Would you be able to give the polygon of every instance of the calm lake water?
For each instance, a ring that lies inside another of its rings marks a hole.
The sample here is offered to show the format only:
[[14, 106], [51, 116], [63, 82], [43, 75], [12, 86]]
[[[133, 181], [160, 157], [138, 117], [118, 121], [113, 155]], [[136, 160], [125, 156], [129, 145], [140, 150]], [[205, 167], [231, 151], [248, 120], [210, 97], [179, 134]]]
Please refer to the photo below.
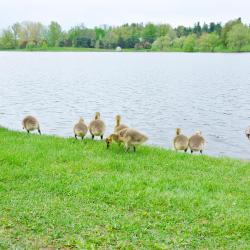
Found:
[[158, 53], [84, 53], [68, 52], [64, 53], [52, 52], [0, 52], [0, 124], [9, 128], [21, 130], [21, 120], [25, 115], [30, 114], [37, 116], [41, 124], [42, 133], [64, 136], [73, 136], [72, 127], [81, 115], [89, 123], [96, 111], [100, 111], [107, 125], [106, 135], [113, 131], [115, 115], [119, 113], [123, 118], [123, 122], [146, 133], [151, 138], [147, 143], [165, 147], [171, 147], [171, 141], [175, 133], [175, 127], [181, 127], [186, 135], [192, 135], [198, 128], [202, 131], [207, 141], [205, 153], [211, 155], [222, 155], [250, 159], [250, 142], [245, 138], [244, 130], [250, 123], [250, 54], [226, 54]]

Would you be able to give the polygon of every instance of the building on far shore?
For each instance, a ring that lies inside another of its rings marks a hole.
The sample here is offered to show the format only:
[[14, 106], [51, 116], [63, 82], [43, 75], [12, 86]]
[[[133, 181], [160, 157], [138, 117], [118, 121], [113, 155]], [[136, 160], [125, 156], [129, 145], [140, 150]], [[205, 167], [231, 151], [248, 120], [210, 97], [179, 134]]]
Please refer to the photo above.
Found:
[[117, 52], [121, 52], [122, 50], [123, 49], [119, 46], [117, 46], [116, 49]]

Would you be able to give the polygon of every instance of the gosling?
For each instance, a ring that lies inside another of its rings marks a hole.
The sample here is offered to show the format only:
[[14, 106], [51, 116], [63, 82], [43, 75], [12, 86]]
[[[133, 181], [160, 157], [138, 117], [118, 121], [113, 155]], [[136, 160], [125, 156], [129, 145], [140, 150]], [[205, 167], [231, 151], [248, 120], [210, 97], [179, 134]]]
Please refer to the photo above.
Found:
[[87, 133], [88, 129], [87, 125], [85, 123], [83, 118], [81, 117], [78, 123], [75, 124], [74, 129], [75, 139], [77, 139], [77, 137], [81, 137], [82, 139], [83, 141], [83, 139]]
[[100, 118], [100, 113], [98, 112], [96, 112], [95, 119], [91, 122], [89, 126], [89, 130], [92, 136], [92, 138], [93, 140], [95, 136], [100, 136], [101, 139], [103, 139], [103, 136], [105, 132], [105, 128], [106, 128], [105, 124]]
[[245, 133], [248, 139], [250, 140], [250, 126], [246, 128]]
[[180, 150], [184, 150], [184, 152], [187, 152], [188, 148], [189, 141], [188, 137], [184, 136], [186, 135], [181, 134], [181, 130], [182, 129], [178, 128], [176, 130], [176, 135], [173, 140], [173, 144], [176, 151]]
[[114, 130], [115, 133], [119, 132], [119, 131], [124, 129], [129, 127], [123, 124], [121, 124], [121, 116], [119, 115], [117, 115], [115, 119], [116, 119], [116, 124]]
[[117, 134], [114, 133], [110, 135], [106, 138], [107, 149], [109, 149], [110, 145], [114, 141], [119, 144], [120, 144], [120, 142], [119, 138]]
[[147, 141], [148, 139], [149, 138], [145, 135], [141, 133], [134, 129], [129, 128], [124, 131], [124, 135], [119, 137], [119, 141], [120, 139], [125, 145], [125, 146], [127, 153], [132, 146], [135, 153], [136, 149], [136, 146], [140, 145]]
[[41, 132], [40, 127], [38, 120], [35, 117], [31, 116], [27, 116], [23, 119], [22, 123], [23, 129], [25, 129], [29, 134], [30, 132], [31, 131], [38, 130], [38, 132], [41, 136]]
[[203, 136], [202, 135], [201, 131], [197, 131], [196, 134], [195, 134], [189, 138], [189, 147], [191, 151], [192, 154], [194, 151], [198, 151], [202, 154], [204, 148], [205, 142], [205, 140]]
[[110, 146], [110, 143], [111, 145], [113, 141], [117, 143], [120, 146], [123, 141], [122, 142], [121, 137], [123, 137], [127, 129], [128, 128], [125, 128], [116, 133], [112, 133], [109, 137], [106, 138], [107, 150]]

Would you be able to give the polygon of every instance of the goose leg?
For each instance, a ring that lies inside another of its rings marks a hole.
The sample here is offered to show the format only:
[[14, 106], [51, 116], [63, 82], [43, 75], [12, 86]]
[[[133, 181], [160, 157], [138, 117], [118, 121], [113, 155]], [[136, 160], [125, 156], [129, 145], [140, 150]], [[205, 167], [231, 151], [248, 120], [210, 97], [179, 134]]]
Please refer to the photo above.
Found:
[[38, 130], [38, 131], [41, 136], [41, 131], [39, 127]]
[[186, 153], [188, 149], [185, 149], [184, 152]]
[[136, 148], [137, 147], [133, 146], [134, 152], [136, 152]]
[[193, 154], [193, 150], [191, 150], [191, 154]]
[[83, 141], [84, 137], [84, 136], [81, 137]]
[[201, 155], [203, 152], [201, 149], [200, 151]]
[[92, 141], [94, 139], [94, 135], [92, 133]]
[[101, 140], [103, 140], [103, 135], [100, 136]]
[[28, 129], [27, 131], [28, 135], [30, 132]]
[[77, 135], [75, 133], [75, 138], [77, 141]]

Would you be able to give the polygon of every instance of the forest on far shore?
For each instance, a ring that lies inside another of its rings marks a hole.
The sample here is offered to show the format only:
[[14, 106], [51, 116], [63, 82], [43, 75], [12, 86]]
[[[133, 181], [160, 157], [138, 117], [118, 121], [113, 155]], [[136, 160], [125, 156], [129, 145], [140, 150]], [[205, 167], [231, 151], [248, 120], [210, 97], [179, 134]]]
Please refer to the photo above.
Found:
[[83, 24], [77, 25], [68, 30], [64, 30], [59, 23], [52, 21], [47, 27], [39, 22], [24, 21], [20, 23], [16, 23], [5, 29], [0, 32], [0, 50], [9, 50], [20, 49], [33, 50], [37, 49], [46, 50], [50, 48], [72, 48], [107, 49], [114, 49], [120, 47], [121, 49], [163, 51], [175, 51], [194, 52], [198, 51], [205, 52], [239, 52], [250, 51], [250, 26], [242, 22], [241, 18], [231, 20], [224, 24], [211, 22], [202, 24], [199, 22], [192, 27], [187, 27], [183, 26], [173, 27], [169, 24], [139, 23], [126, 24], [119, 26], [112, 26], [104, 25], [92, 28], [88, 28]]

